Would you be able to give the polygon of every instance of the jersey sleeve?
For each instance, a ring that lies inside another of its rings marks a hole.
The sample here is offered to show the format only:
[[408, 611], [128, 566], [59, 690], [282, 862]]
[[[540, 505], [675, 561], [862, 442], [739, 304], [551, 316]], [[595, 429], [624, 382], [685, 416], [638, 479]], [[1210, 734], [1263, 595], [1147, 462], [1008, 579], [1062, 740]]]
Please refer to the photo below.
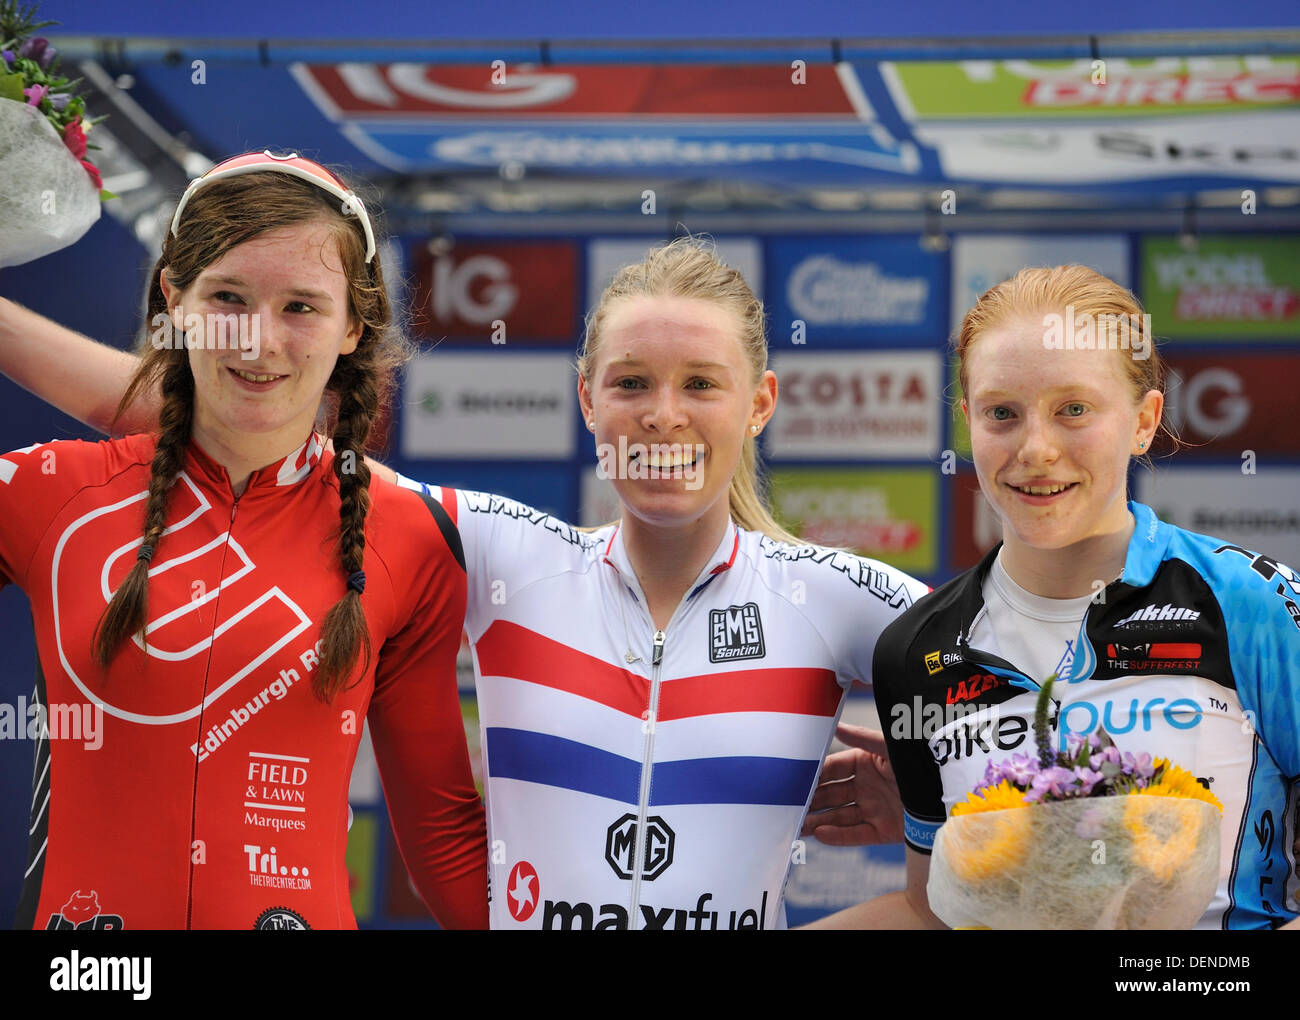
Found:
[[85, 454], [97, 445], [78, 441], [38, 444], [4, 454], [0, 459], [0, 586], [12, 583], [27, 588], [27, 574], [41, 538], [57, 513], [75, 489], [84, 467]]
[[456, 554], [454, 528], [427, 504], [416, 512], [430, 515], [413, 530], [427, 539], [401, 551], [402, 569], [393, 572], [398, 594], [410, 594], [406, 623], [382, 646], [368, 718], [385, 795], [398, 844], [408, 871], [433, 914], [444, 928], [484, 928], [488, 927], [486, 833], [485, 814], [471, 774], [456, 677], [456, 664], [466, 600], [465, 570]]
[[503, 522], [502, 515], [486, 512], [491, 501], [502, 502], [502, 498], [483, 493], [437, 486], [412, 480], [398, 475], [398, 485], [410, 488], [435, 501], [446, 511], [459, 533], [464, 556], [467, 591], [465, 625], [471, 640], [476, 640], [490, 623], [494, 584], [504, 583], [504, 572], [492, 566], [493, 551], [499, 548], [498, 530]]
[[907, 847], [929, 856], [939, 828], [946, 818], [940, 772], [921, 730], [921, 711], [920, 684], [912, 681], [906, 665], [916, 657], [909, 655], [915, 614], [910, 614], [887, 627], [876, 645], [872, 668], [876, 703], [891, 765], [897, 781], [904, 810], [904, 836]]
[[1213, 553], [1222, 559], [1210, 579], [1213, 588], [1219, 592], [1234, 678], [1243, 707], [1275, 762], [1290, 781], [1300, 780], [1300, 574], [1287, 565], [1232, 545], [1221, 545]]
[[814, 605], [812, 592], [808, 592], [810, 616], [825, 621], [834, 621], [834, 627], [822, 627], [843, 673], [864, 684], [872, 684], [873, 658], [879, 638], [888, 626], [930, 590], [928, 586], [904, 572], [872, 559], [837, 551], [828, 565], [834, 569], [817, 571], [824, 579], [816, 596], [819, 604]]

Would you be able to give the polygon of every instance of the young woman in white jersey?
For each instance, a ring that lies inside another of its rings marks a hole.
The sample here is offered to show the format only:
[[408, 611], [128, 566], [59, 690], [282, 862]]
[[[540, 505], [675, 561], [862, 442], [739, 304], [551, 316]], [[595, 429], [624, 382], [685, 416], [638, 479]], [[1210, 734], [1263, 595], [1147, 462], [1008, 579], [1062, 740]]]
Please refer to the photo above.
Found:
[[[1147, 319], [1130, 292], [1083, 266], [1025, 270], [985, 293], [965, 316], [956, 344], [974, 462], [982, 492], [1003, 522], [1003, 543], [978, 566], [936, 590], [888, 627], [875, 654], [877, 697], [905, 813], [907, 888], [828, 918], [818, 926], [891, 927], [941, 926], [926, 895], [930, 847], [951, 806], [982, 780], [986, 765], [1032, 749], [1029, 725], [1040, 680], [1057, 673], [1052, 724], [1058, 739], [1106, 730], [1122, 751], [1165, 757], [1194, 773], [1223, 803], [1220, 884], [1198, 927], [1255, 928], [1298, 925], [1295, 790], [1300, 762], [1300, 575], [1269, 557], [1162, 523], [1148, 507], [1126, 500], [1129, 461], [1147, 456], [1160, 425], [1164, 398], [1160, 362]], [[981, 712], [971, 731], [961, 719], [927, 735], [908, 724], [907, 706], [940, 707], [956, 700]], [[1065, 322], [1091, 333], [1063, 337]]]
[[[622, 504], [621, 523], [587, 533], [501, 497], [431, 488], [461, 529], [470, 587], [467, 627], [475, 655], [489, 811], [494, 926], [558, 928], [764, 928], [782, 925], [781, 896], [817, 773], [849, 684], [869, 680], [874, 641], [884, 626], [927, 589], [917, 581], [876, 562], [800, 543], [775, 524], [757, 489], [756, 440], [777, 406], [777, 381], [768, 369], [762, 307], [739, 275], [693, 241], [677, 241], [618, 273], [589, 317], [577, 382], [581, 406]], [[76, 416], [99, 425], [128, 359], [28, 314], [0, 306], [0, 369]]]

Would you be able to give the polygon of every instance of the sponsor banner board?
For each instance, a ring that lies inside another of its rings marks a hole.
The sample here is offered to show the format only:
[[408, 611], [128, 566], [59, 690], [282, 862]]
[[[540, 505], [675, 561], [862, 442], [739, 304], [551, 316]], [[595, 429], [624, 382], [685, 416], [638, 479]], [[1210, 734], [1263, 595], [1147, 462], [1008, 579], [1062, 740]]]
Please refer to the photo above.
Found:
[[1158, 337], [1178, 339], [1258, 339], [1279, 338], [1300, 340], [1300, 238], [1276, 235], [1225, 235], [1199, 237], [1194, 251], [1185, 250], [1176, 237], [1147, 236], [1142, 239], [1142, 297]]
[[576, 242], [548, 240], [490, 241], [458, 241], [448, 246], [421, 241], [410, 251], [414, 280], [411, 329], [414, 337], [430, 340], [475, 341], [487, 345], [558, 345], [573, 348], [578, 337], [580, 316], [576, 304], [579, 250]]
[[965, 314], [985, 291], [1012, 276], [1024, 267], [1049, 267], [1072, 263], [1088, 266], [1125, 287], [1131, 287], [1129, 269], [1129, 243], [1126, 235], [1068, 234], [1025, 234], [1021, 235], [965, 235], [955, 238], [952, 250], [952, 292], [950, 330], [958, 329]]
[[417, 357], [409, 365], [405, 386], [402, 429], [402, 455], [408, 459], [494, 458], [498, 459], [569, 458], [576, 452], [576, 389], [571, 357], [557, 353], [460, 353], [439, 351]]
[[1266, 110], [1300, 106], [1300, 56], [1239, 55], [1235, 56], [1082, 59], [1058, 61], [995, 60], [883, 62], [880, 69], [898, 109], [907, 120], [980, 118], [1111, 118], [1174, 113], [1187, 114], [1245, 110]]
[[1153, 473], [1139, 471], [1136, 476], [1136, 493], [1138, 500], [1149, 505], [1163, 519], [1184, 528], [1215, 537], [1291, 565], [1300, 561], [1300, 468], [1242, 464], [1256, 469], [1254, 474], [1244, 473], [1242, 468], [1162, 468]]
[[941, 445], [941, 407], [942, 357], [937, 351], [894, 350], [853, 353], [790, 352], [770, 359], [779, 383], [779, 404], [765, 434], [768, 453], [775, 460], [829, 460], [932, 459]]
[[917, 575], [931, 575], [937, 568], [937, 537], [938, 479], [933, 467], [888, 469], [864, 468], [779, 468], [768, 473], [773, 506], [779, 520], [795, 533], [815, 543], [845, 548]]
[[955, 181], [974, 180], [1004, 183], [1095, 186], [1107, 183], [1228, 178], [1224, 185], [1239, 186], [1239, 181], [1288, 182], [1300, 181], [1300, 151], [1289, 141], [1300, 133], [1300, 112], [1289, 110], [1242, 114], [1077, 123], [1002, 122], [920, 124], [914, 132], [918, 141], [935, 149], [944, 174]]
[[861, 345], [864, 340], [941, 339], [946, 329], [943, 309], [945, 257], [922, 248], [916, 238], [862, 238], [855, 239], [819, 238], [774, 239], [768, 243], [770, 342], [778, 349], [786, 346]]
[[[1164, 419], [1182, 440], [1178, 458], [1213, 455], [1239, 457], [1249, 449], [1261, 454], [1300, 455], [1300, 433], [1292, 424], [1300, 378], [1300, 350], [1283, 353], [1264, 353], [1172, 354], [1165, 357], [1167, 373]], [[1161, 437], [1154, 450], [1157, 456], [1170, 450], [1170, 444]]]

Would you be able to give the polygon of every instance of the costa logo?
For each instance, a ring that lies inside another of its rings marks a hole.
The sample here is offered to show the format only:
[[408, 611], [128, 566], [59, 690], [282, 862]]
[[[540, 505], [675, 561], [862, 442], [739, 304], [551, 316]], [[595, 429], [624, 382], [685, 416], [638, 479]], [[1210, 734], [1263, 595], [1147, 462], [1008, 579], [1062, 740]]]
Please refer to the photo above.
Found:
[[[636, 814], [627, 813], [612, 823], [607, 831], [605, 858], [616, 875], [622, 879], [631, 879], [633, 875], [638, 831]], [[641, 876], [644, 881], [652, 881], [658, 877], [672, 864], [675, 845], [675, 834], [661, 816], [649, 816], [646, 820], [643, 866]]]
[[[56, 647], [71, 679], [89, 701], [100, 703], [106, 713], [128, 721], [151, 725], [167, 725], [193, 719], [312, 625], [311, 619], [279, 586], [266, 586], [258, 580], [255, 563], [228, 530], [227, 512], [216, 510], [183, 470], [170, 497], [169, 515], [177, 516], [150, 567], [148, 645], [145, 649], [138, 634], [132, 640], [153, 660], [189, 671], [205, 660], [215, 641], [225, 648], [239, 648], [238, 667], [229, 676], [213, 678], [214, 684], [199, 704], [191, 702], [180, 683], [129, 684], [93, 693], [78, 673], [91, 667], [89, 648], [65, 646], [67, 626], [55, 626]], [[143, 491], [86, 513], [70, 523], [58, 538], [53, 556], [51, 600], [56, 622], [70, 614], [85, 612], [84, 600], [98, 590], [101, 609], [133, 565], [140, 542], [140, 508], [148, 494]], [[226, 621], [214, 632], [202, 617], [219, 598]], [[212, 512], [224, 519], [202, 528], [199, 523]]]
[[513, 919], [517, 922], [525, 922], [532, 916], [537, 907], [540, 885], [537, 872], [529, 862], [522, 860], [515, 864], [509, 875], [507, 885], [507, 907]]
[[806, 404], [863, 407], [883, 404], [920, 403], [928, 399], [925, 377], [919, 372], [869, 371], [839, 371], [829, 370], [812, 373], [792, 369], [782, 375], [782, 399], [797, 408]]

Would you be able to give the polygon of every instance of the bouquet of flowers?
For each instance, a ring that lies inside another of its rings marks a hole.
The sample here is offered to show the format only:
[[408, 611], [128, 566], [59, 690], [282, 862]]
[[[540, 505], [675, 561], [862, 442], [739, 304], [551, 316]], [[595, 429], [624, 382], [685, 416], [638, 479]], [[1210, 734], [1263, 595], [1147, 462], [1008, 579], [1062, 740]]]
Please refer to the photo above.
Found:
[[35, 7], [19, 8], [17, 0], [0, 0], [0, 266], [21, 264], [67, 246], [81, 237], [100, 216], [100, 199], [115, 197], [103, 190], [99, 171], [87, 158], [86, 133], [94, 124], [85, 118], [85, 101], [74, 93], [75, 84], [58, 72], [58, 56], [47, 40], [31, 33], [51, 23], [34, 21]]
[[1053, 676], [1040, 689], [1034, 727], [1038, 756], [1022, 754], [988, 765], [983, 782], [955, 806], [936, 837], [927, 892], [932, 911], [953, 928], [1116, 929], [1190, 928], [1205, 910], [1218, 884], [1221, 803], [1186, 770], [1148, 754], [1121, 753], [1105, 734], [1071, 735], [1063, 752], [1051, 748], [1047, 714]]

